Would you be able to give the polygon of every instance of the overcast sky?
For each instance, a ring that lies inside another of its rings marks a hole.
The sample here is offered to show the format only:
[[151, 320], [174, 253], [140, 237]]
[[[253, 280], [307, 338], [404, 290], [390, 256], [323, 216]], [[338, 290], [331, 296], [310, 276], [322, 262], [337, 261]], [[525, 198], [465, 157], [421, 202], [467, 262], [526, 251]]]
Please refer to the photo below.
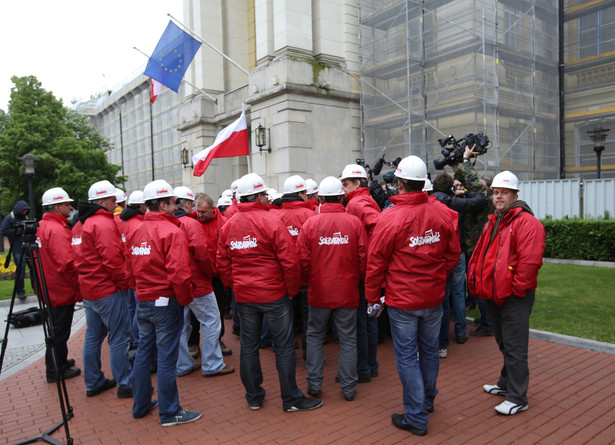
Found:
[[153, 51], [169, 20], [168, 13], [183, 21], [182, 0], [54, 0], [0, 0], [0, 39], [3, 53], [0, 64], [0, 108], [7, 111], [12, 86], [11, 77], [33, 75], [37, 77], [45, 90], [53, 92], [55, 97], [63, 100], [64, 106], [70, 106], [72, 100], [88, 100], [91, 96], [110, 89], [132, 78], [145, 69], [147, 58], [135, 50], [134, 45], [148, 55]]

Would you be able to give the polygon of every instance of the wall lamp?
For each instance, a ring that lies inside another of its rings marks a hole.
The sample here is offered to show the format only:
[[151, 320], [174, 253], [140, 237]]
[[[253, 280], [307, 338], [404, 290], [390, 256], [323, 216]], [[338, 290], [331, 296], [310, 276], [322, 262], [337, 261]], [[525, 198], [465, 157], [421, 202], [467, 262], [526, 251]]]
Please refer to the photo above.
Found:
[[[267, 151], [267, 152], [271, 153], [271, 148], [270, 133], [269, 129], [267, 129], [260, 124], [254, 131], [255, 135], [255, 143], [259, 148], [259, 152]], [[266, 149], [264, 148], [267, 144], [267, 134], [269, 137], [269, 145]]]

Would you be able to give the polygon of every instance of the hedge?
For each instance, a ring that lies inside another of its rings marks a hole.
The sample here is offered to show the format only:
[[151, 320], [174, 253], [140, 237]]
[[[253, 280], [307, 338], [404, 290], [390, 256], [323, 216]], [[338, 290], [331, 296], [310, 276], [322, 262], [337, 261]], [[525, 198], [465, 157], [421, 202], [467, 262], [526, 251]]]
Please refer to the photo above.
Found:
[[550, 258], [571, 259], [601, 261], [615, 261], [615, 219], [594, 220], [576, 219], [569, 219], [555, 220], [547, 218], [541, 221], [545, 227], [546, 235], [546, 248], [543, 257]]

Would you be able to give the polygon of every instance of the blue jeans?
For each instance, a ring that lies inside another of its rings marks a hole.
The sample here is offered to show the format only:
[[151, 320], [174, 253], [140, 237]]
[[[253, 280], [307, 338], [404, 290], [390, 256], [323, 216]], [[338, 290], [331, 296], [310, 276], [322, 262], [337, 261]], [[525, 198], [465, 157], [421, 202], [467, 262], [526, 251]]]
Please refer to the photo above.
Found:
[[294, 348], [293, 312], [291, 302], [287, 295], [270, 303], [237, 303], [241, 326], [240, 335], [241, 346], [240, 363], [240, 374], [242, 382], [246, 390], [246, 399], [250, 405], [260, 404], [264, 399], [266, 391], [262, 388], [263, 376], [260, 362], [259, 349], [263, 317], [267, 320], [271, 332], [278, 374], [283, 405], [283, 409], [288, 409], [304, 396], [297, 386], [296, 381], [296, 364], [297, 358]]
[[364, 280], [360, 280], [359, 287], [360, 299], [357, 314], [357, 373], [359, 378], [364, 378], [371, 377], [371, 374], [378, 371], [379, 364], [377, 360], [378, 332], [378, 319], [375, 317], [367, 317], [367, 302], [365, 296]]
[[133, 413], [134, 418], [143, 417], [147, 412], [152, 399], [151, 364], [157, 349], [157, 377], [159, 412], [159, 416], [161, 423], [171, 420], [181, 409], [176, 381], [176, 367], [180, 340], [183, 324], [183, 309], [175, 298], [170, 298], [167, 306], [155, 306], [155, 301], [137, 302], [137, 320], [139, 328], [140, 339], [134, 362], [133, 393], [134, 400]]
[[182, 334], [180, 339], [177, 366], [177, 374], [182, 375], [191, 371], [195, 361], [190, 354], [188, 346], [188, 341], [192, 328], [190, 321], [190, 312], [191, 310], [201, 325], [201, 339], [202, 343], [201, 352], [201, 370], [203, 375], [214, 375], [225, 367], [219, 341], [219, 336], [221, 328], [221, 320], [215, 295], [212, 291], [210, 294], [195, 298], [189, 305], [184, 307], [183, 318], [183, 327]]
[[412, 311], [408, 311], [392, 307], [388, 307], [391, 330], [398, 372], [403, 388], [403, 401], [405, 413], [405, 420], [417, 428], [426, 429], [428, 420], [427, 408], [433, 407], [434, 399], [438, 392], [436, 388], [436, 382], [439, 370], [438, 337], [441, 321], [442, 311], [441, 304], [433, 308]]
[[136, 306], [137, 304], [136, 293], [134, 289], [128, 289], [126, 292], [128, 299], [129, 315], [131, 326], [131, 349], [136, 349], [138, 345], [139, 337], [138, 325], [136, 319]]
[[466, 277], [465, 256], [462, 252], [455, 268], [449, 275], [447, 281], [445, 298], [443, 301], [443, 314], [440, 333], [439, 344], [440, 349], [444, 349], [448, 347], [449, 343], [449, 324], [451, 311], [455, 321], [455, 336], [465, 336], [467, 332], [466, 317], [465, 281]]
[[84, 378], [87, 391], [99, 388], [104, 383], [106, 378], [101, 369], [101, 346], [105, 338], [109, 334], [110, 361], [113, 377], [121, 388], [130, 388], [132, 383], [132, 372], [128, 357], [128, 352], [130, 345], [130, 326], [126, 293], [119, 291], [109, 296], [98, 300], [83, 300], [87, 326], [83, 348]]

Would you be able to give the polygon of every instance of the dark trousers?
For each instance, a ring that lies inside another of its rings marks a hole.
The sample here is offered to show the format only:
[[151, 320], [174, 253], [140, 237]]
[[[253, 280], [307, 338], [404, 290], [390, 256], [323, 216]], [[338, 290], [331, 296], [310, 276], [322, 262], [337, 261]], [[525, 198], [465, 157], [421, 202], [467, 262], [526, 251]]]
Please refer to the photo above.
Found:
[[486, 301], [487, 308], [492, 322], [495, 338], [504, 359], [504, 364], [497, 385], [507, 391], [506, 399], [517, 404], [528, 404], [527, 391], [529, 384], [528, 349], [529, 337], [529, 321], [535, 297], [535, 291], [528, 291], [524, 297], [510, 296], [500, 307], [492, 301]]
[[230, 305], [230, 299], [229, 292], [225, 290], [222, 281], [217, 277], [212, 278], [212, 285], [216, 300], [220, 315], [221, 323], [221, 327], [220, 338], [221, 340], [225, 333], [224, 314], [224, 309]]
[[[71, 329], [74, 311], [74, 304], [63, 306], [51, 307], [51, 311], [55, 332], [55, 348], [58, 368], [58, 372], [62, 372], [66, 365], [68, 355], [67, 342], [70, 336]], [[46, 375], [47, 379], [55, 380], [57, 377], [53, 362], [53, 349], [48, 346], [45, 353]]]

